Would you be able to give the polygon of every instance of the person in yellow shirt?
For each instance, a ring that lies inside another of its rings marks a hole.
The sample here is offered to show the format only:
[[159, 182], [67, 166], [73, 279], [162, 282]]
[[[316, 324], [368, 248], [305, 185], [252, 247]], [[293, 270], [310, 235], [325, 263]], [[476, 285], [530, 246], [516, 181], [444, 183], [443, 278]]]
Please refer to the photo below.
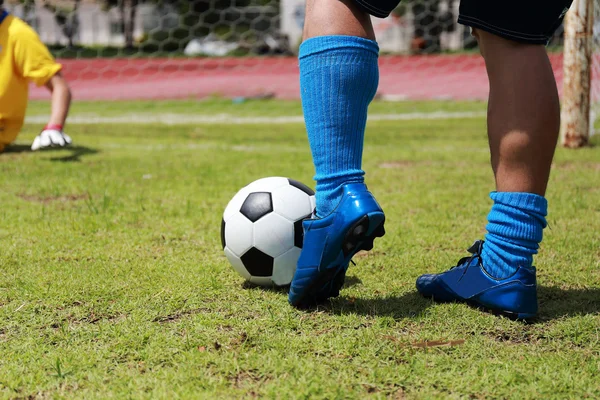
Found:
[[8, 13], [2, 6], [2, 0], [0, 0], [0, 153], [15, 140], [23, 126], [28, 99], [28, 92], [30, 81], [39, 86], [46, 86], [51, 93], [51, 115], [47, 124], [39, 135], [35, 139], [32, 145], [32, 151], [48, 147], [63, 147], [72, 143], [71, 138], [63, 132], [71, 100], [71, 93], [68, 84], [60, 72], [62, 67], [52, 56], [35, 31], [22, 20]]

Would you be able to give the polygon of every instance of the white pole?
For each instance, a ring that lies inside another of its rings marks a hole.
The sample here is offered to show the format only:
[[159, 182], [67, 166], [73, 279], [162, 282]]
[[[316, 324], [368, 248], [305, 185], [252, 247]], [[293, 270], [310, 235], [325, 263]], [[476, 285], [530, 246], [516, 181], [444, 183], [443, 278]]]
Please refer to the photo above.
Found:
[[561, 115], [561, 145], [570, 148], [579, 148], [588, 144], [591, 129], [590, 122], [591, 74], [592, 59], [594, 4], [592, 0], [574, 0], [572, 6], [565, 19], [564, 58], [564, 68], [563, 93]]

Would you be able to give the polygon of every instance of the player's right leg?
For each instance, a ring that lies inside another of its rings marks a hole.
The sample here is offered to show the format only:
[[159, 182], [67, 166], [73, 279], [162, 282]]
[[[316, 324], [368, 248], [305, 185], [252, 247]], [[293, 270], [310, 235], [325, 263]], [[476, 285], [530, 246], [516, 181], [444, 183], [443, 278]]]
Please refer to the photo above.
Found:
[[303, 248], [289, 292], [289, 302], [296, 307], [309, 306], [339, 294], [351, 258], [359, 250], [372, 248], [374, 238], [384, 235], [383, 225], [385, 217], [379, 205], [364, 184], [362, 161], [363, 144], [368, 105], [375, 95], [378, 83], [378, 49], [369, 15], [387, 16], [400, 0], [307, 0], [303, 41], [299, 51], [300, 87], [307, 132], [316, 172], [316, 217], [303, 223], [304, 235]]

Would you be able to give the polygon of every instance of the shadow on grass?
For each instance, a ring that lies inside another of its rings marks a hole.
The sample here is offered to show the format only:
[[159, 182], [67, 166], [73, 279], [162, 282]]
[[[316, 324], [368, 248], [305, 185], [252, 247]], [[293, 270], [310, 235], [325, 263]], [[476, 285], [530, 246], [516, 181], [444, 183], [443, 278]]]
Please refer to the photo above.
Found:
[[258, 290], [267, 291], [284, 294], [288, 294], [289, 286], [261, 286], [248, 281], [244, 281], [241, 285], [241, 288], [245, 290]]
[[[80, 162], [82, 156], [99, 153], [99, 150], [90, 148], [83, 146], [70, 146], [63, 148], [51, 148], [35, 151], [39, 153], [63, 153], [59, 156], [50, 158], [50, 161], [57, 162]], [[30, 145], [18, 144], [14, 144], [7, 147], [1, 154], [9, 154], [28, 153], [33, 152]]]
[[[287, 295], [289, 290], [289, 285], [283, 286], [262, 286], [252, 283], [248, 281], [244, 281], [241, 285], [242, 289], [247, 290], [261, 290], [270, 291]], [[362, 284], [362, 281], [358, 277], [352, 276], [347, 276], [345, 282], [344, 288], [348, 288], [357, 285]]]
[[539, 312], [539, 321], [546, 321], [564, 317], [570, 317], [582, 315], [596, 314], [600, 314], [600, 287], [589, 288], [567, 289], [556, 287], [538, 286]]
[[[373, 316], [387, 316], [396, 319], [416, 317], [435, 303], [433, 300], [422, 297], [415, 289], [400, 296], [392, 296], [373, 298], [358, 298], [344, 296], [343, 290], [340, 297], [303, 310], [307, 312], [323, 311], [338, 315], [347, 314], [355, 314]], [[571, 317], [585, 315], [600, 314], [600, 287], [584, 288], [565, 288], [545, 286], [538, 286], [539, 315], [529, 323], [541, 323], [564, 317]], [[246, 281], [241, 285], [244, 290], [261, 290], [279, 293], [287, 297], [290, 285], [281, 287], [273, 286], [269, 287], [259, 286]], [[363, 284], [361, 280], [355, 276], [348, 275], [344, 285], [345, 289], [354, 286]]]
[[11, 144], [6, 147], [4, 151], [0, 154], [21, 153], [28, 152], [32, 152], [31, 147], [30, 145], [16, 144]]
[[[535, 323], [545, 322], [564, 317], [572, 317], [583, 315], [600, 314], [600, 288], [572, 289], [565, 289], [557, 287], [539, 286], [538, 290], [539, 312], [538, 317], [530, 322]], [[319, 307], [335, 314], [344, 314], [351, 313], [376, 316], [388, 316], [394, 318], [408, 318], [418, 315], [434, 303], [433, 301], [422, 297], [416, 290], [397, 297], [385, 297], [373, 299], [348, 298], [342, 297]]]
[[94, 149], [83, 146], [71, 146], [63, 150], [70, 151], [70, 154], [65, 155], [60, 157], [53, 157], [49, 160], [56, 162], [56, 161], [61, 162], [80, 162], [82, 156], [94, 154], [100, 152], [96, 149]]
[[319, 310], [325, 310], [337, 315], [346, 314], [355, 314], [373, 316], [387, 316], [396, 319], [409, 318], [414, 317], [420, 314], [426, 309], [433, 304], [431, 300], [423, 298], [420, 294], [415, 291], [411, 291], [400, 296], [392, 296], [377, 298], [369, 298], [369, 299], [341, 297], [323, 305], [319, 306]]
[[[368, 299], [352, 298], [342, 296], [329, 302], [308, 310], [317, 310], [330, 312], [337, 315], [346, 314], [356, 314], [372, 316], [388, 316], [395, 319], [415, 317], [434, 304], [432, 300], [424, 298], [415, 290], [402, 295]], [[528, 322], [533, 323], [541, 323], [564, 317], [571, 317], [585, 315], [600, 314], [600, 288], [568, 289], [554, 287], [538, 286], [539, 314], [537, 318]]]

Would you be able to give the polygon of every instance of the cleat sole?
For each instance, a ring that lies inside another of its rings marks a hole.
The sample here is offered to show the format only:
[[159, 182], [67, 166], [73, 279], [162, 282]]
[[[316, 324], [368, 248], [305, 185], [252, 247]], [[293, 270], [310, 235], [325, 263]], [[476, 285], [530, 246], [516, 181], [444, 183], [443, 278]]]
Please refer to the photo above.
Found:
[[375, 212], [363, 216], [347, 230], [342, 243], [341, 250], [343, 257], [343, 263], [332, 265], [323, 270], [304, 292], [304, 295], [292, 304], [297, 307], [309, 307], [320, 303], [331, 297], [335, 297], [339, 296], [340, 291], [343, 286], [348, 265], [351, 259], [358, 251], [362, 250], [369, 251], [373, 249], [374, 240], [385, 235], [385, 231], [384, 227], [385, 219], [383, 212]]

